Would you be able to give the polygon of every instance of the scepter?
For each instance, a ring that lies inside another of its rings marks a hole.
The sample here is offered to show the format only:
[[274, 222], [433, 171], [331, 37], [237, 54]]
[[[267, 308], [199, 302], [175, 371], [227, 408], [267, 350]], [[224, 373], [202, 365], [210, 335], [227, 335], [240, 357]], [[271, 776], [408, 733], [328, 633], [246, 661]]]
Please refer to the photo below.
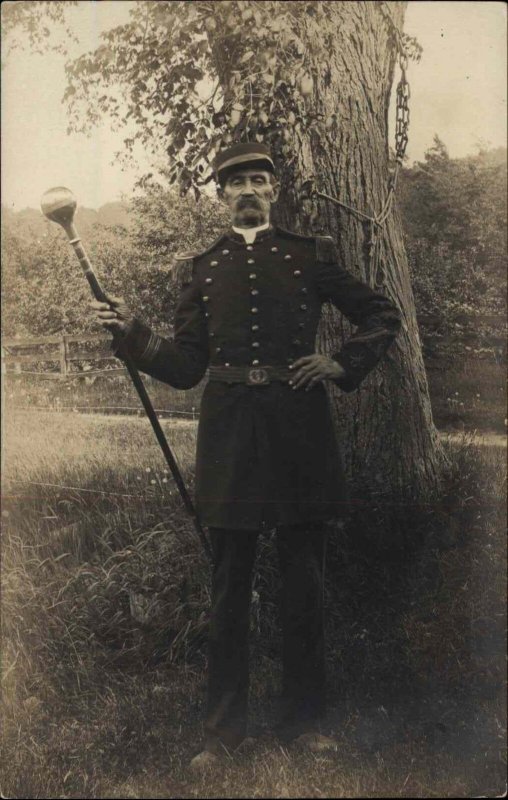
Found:
[[[62, 226], [74, 250], [95, 298], [101, 302], [109, 302], [99, 282], [81, 242], [73, 221], [77, 203], [73, 193], [65, 187], [56, 187], [45, 192], [41, 200], [41, 210], [48, 219]], [[122, 350], [122, 358], [138, 394], [176, 484], [185, 507], [192, 519], [195, 529], [201, 540], [208, 559], [213, 562], [211, 549], [184, 481], [175, 458], [163, 431], [140, 375], [130, 356]], [[113, 341], [121, 347], [121, 337], [113, 332]]]

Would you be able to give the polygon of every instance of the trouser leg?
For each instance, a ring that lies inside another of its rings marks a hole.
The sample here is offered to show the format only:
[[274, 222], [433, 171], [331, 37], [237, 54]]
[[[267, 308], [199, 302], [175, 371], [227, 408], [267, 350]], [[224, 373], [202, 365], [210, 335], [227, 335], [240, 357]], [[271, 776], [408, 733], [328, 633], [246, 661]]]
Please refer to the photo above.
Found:
[[282, 582], [283, 670], [283, 717], [279, 732], [290, 738], [313, 727], [324, 714], [326, 704], [325, 671], [324, 612], [323, 604], [324, 570], [327, 528], [322, 523], [312, 525], [283, 527], [277, 530], [277, 542]]
[[205, 723], [205, 748], [217, 752], [223, 745], [233, 750], [246, 736], [249, 675], [249, 656], [248, 639], [249, 631], [252, 569], [256, 550], [257, 531], [209, 529], [214, 558], [208, 650], [208, 682], [207, 713]]

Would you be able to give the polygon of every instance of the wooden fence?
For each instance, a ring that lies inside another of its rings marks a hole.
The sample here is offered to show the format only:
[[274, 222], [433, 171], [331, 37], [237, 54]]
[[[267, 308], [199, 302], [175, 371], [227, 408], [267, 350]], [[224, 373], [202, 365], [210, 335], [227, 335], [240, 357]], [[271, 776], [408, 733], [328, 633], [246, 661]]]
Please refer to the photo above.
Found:
[[[2, 374], [14, 377], [37, 376], [49, 379], [62, 379], [87, 378], [100, 375], [127, 375], [126, 367], [118, 366], [94, 369], [89, 362], [104, 362], [113, 361], [120, 365], [118, 360], [111, 352], [111, 336], [103, 334], [85, 334], [73, 336], [65, 334], [48, 336], [28, 340], [18, 339], [2, 340], [1, 363]], [[88, 362], [83, 367], [77, 362]], [[91, 344], [89, 348], [84, 347]]]

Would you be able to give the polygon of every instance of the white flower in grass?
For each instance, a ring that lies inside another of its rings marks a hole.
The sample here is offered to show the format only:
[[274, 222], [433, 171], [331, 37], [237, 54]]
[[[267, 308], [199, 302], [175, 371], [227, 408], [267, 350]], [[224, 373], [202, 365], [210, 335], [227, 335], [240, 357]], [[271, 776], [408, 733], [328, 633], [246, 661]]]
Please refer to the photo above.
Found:
[[137, 480], [140, 481], [142, 480], [141, 476], [137, 476]]
[[151, 468], [150, 467], [146, 467], [148, 468], [145, 468], [145, 471], [146, 473], [150, 473], [151, 472]]
[[153, 479], [149, 482], [152, 484], [156, 484], [156, 480]]
[[163, 478], [162, 481], [162, 483], [168, 483], [168, 479], [167, 478]]

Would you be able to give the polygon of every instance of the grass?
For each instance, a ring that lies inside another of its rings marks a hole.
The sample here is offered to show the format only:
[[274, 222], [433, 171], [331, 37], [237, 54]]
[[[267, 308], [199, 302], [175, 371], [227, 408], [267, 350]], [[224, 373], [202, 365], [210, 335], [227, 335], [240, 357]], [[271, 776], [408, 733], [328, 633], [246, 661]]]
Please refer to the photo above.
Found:
[[502, 433], [506, 433], [506, 409], [507, 405], [506, 382], [506, 368], [504, 364], [496, 364], [475, 359], [465, 359], [462, 363], [449, 368], [427, 366], [427, 374], [435, 424], [441, 429], [470, 430], [474, 429]]
[[[77, 380], [49, 380], [45, 378], [33, 377], [13, 378], [9, 375], [6, 381], [6, 389], [5, 394], [8, 405], [13, 408], [26, 406], [44, 409], [70, 409], [79, 408], [82, 412], [87, 409], [96, 410], [102, 408], [109, 409], [108, 413], [121, 413], [122, 408], [140, 409], [140, 415], [144, 413], [138, 396], [129, 376], [104, 377], [99, 376]], [[193, 409], [198, 413], [203, 384], [189, 390], [176, 390], [143, 374], [142, 378], [146, 386], [154, 408], [191, 413]]]
[[[2, 571], [4, 715], [2, 790], [7, 797], [445, 797], [501, 794], [504, 789], [504, 607], [505, 585], [504, 462], [502, 449], [477, 446], [470, 436], [446, 444], [453, 464], [442, 495], [431, 505], [418, 508], [385, 501], [356, 507], [344, 527], [335, 531], [329, 547], [326, 590], [330, 710], [324, 729], [338, 738], [338, 752], [317, 757], [281, 747], [266, 730], [247, 752], [236, 754], [214, 778], [192, 778], [185, 766], [201, 741], [205, 691], [208, 566], [182, 509], [146, 420], [11, 411], [4, 429], [5, 460], [3, 514], [4, 532]], [[257, 598], [252, 615], [252, 722], [265, 727], [277, 716], [280, 644], [276, 610], [278, 584], [273, 535], [261, 537], [254, 586]], [[191, 484], [196, 429], [190, 424], [162, 422]]]
[[[456, 430], [478, 430], [506, 433], [506, 396], [505, 365], [477, 359], [467, 356], [462, 362], [451, 366], [440, 362], [428, 362], [427, 373], [435, 423], [439, 429]], [[89, 409], [108, 408], [110, 414], [123, 413], [121, 407], [136, 409], [142, 414], [140, 401], [129, 378], [105, 378], [98, 376], [90, 383], [75, 380], [61, 381], [38, 378], [7, 378], [5, 395], [8, 406], [13, 408], [24, 406], [59, 409]], [[198, 413], [203, 383], [188, 391], [175, 390], [162, 383], [143, 376], [155, 409], [190, 413]]]

